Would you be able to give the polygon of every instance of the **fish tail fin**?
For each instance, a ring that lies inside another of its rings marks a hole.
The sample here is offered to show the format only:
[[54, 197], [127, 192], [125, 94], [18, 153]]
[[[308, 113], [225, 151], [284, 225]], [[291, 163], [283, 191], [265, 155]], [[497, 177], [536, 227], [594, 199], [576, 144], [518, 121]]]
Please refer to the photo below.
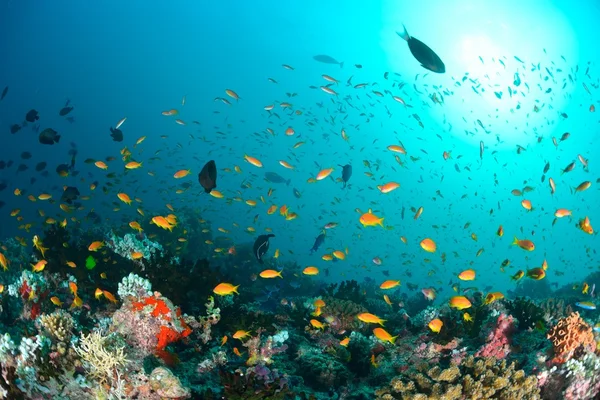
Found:
[[391, 343], [394, 344], [395, 344], [396, 339], [400, 336], [398, 334], [397, 336], [393, 336], [390, 340]]
[[282, 275], [283, 269], [282, 270], [278, 272], [277, 276], [283, 279]]
[[239, 294], [239, 291], [238, 293], [237, 288], [241, 285], [237, 285], [236, 287], [235, 285], [232, 291], [237, 294]]
[[61, 137], [60, 135], [56, 135], [55, 139], [55, 143], [59, 143]]
[[513, 245], [517, 245], [518, 243], [518, 238], [515, 236], [513, 241], [512, 244]]
[[388, 321], [386, 320], [380, 319], [379, 324], [382, 326], [384, 326], [384, 322]]
[[383, 223], [384, 218], [380, 218], [378, 222], [378, 226], [379, 224], [382, 228], [384, 226]]
[[410, 37], [404, 25], [403, 26], [403, 31], [401, 32], [396, 31], [396, 32], [400, 37], [406, 41], [407, 41], [411, 38]]
[[343, 69], [344, 63], [344, 62], [340, 62], [339, 64], [341, 69], [342, 67]]

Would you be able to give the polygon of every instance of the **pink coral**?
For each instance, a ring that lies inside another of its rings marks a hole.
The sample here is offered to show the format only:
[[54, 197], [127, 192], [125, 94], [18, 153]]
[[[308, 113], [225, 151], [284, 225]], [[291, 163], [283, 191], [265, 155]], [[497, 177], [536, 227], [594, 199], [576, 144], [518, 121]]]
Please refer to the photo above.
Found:
[[509, 315], [501, 314], [498, 318], [494, 326], [486, 337], [486, 344], [481, 347], [475, 355], [477, 357], [494, 357], [498, 359], [503, 359], [510, 353], [511, 337], [515, 329], [514, 318]]

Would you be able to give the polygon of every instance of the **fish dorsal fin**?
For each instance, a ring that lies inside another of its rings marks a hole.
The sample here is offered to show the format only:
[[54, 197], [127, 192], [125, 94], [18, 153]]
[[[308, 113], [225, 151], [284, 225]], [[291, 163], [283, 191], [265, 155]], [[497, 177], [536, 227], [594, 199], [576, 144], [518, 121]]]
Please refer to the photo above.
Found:
[[369, 208], [368, 211], [369, 214], [373, 214], [372, 211], [373, 210]]

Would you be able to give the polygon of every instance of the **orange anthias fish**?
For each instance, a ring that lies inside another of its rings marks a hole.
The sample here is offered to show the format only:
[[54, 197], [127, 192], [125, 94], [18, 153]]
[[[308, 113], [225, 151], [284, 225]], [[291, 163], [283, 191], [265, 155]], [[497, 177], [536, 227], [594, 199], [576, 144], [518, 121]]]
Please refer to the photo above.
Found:
[[536, 248], [533, 242], [529, 240], [523, 239], [525, 240], [519, 240], [515, 235], [512, 245], [517, 245], [521, 248], [527, 251], [532, 251]]
[[451, 308], [454, 308], [460, 310], [466, 309], [471, 307], [472, 305], [468, 298], [464, 296], [455, 296], [450, 299], [449, 304]]
[[385, 329], [378, 327], [373, 329], [373, 334], [379, 339], [385, 342], [390, 342], [388, 343], [394, 344], [396, 339], [400, 336], [399, 335], [395, 336], [393, 336], [386, 331]]
[[232, 338], [240, 340], [247, 337], [250, 337], [250, 331], [241, 330], [237, 330], [232, 336]]
[[458, 276], [459, 279], [461, 280], [470, 281], [475, 279], [476, 275], [476, 274], [475, 270], [471, 269], [467, 269], [469, 270], [462, 271]]
[[426, 251], [431, 253], [435, 252], [437, 247], [435, 242], [431, 239], [429, 238], [425, 238], [420, 242], [420, 246]]
[[114, 296], [113, 294], [108, 291], [104, 290], [102, 292], [105, 298], [111, 302], [116, 304], [118, 301]]
[[435, 333], [439, 333], [441, 330], [443, 326], [443, 322], [438, 318], [436, 318], [429, 322], [428, 326], [431, 330], [431, 331]]
[[91, 243], [88, 248], [89, 251], [98, 251], [102, 246], [103, 248], [104, 243], [101, 241], [96, 241], [92, 243]]
[[580, 220], [578, 224], [578, 226], [581, 230], [590, 235], [594, 233], [593, 226], [592, 228], [591, 223], [589, 217], [586, 216], [586, 217]]
[[313, 266], [308, 266], [310, 267], [306, 267], [303, 271], [303, 274], [308, 275], [317, 275], [319, 272], [318, 268], [317, 268]]
[[374, 226], [378, 225], [383, 227], [383, 222], [384, 218], [380, 218], [373, 214], [371, 209], [369, 209], [367, 213], [365, 213], [359, 218], [359, 222], [364, 226], [362, 227]]
[[260, 277], [268, 279], [271, 278], [277, 278], [275, 277], [283, 278], [281, 274], [283, 272], [270, 269], [268, 269], [263, 271], [259, 274]]
[[213, 290], [214, 293], [218, 295], [223, 296], [230, 295], [234, 293], [239, 294], [237, 290], [237, 289], [240, 285], [235, 286], [229, 283], [220, 283], [220, 284], [216, 286]]
[[357, 314], [357, 318], [361, 321], [367, 323], [379, 324], [379, 325], [383, 326], [384, 320], [373, 314], [364, 312], [366, 313]]
[[387, 280], [380, 285], [380, 289], [386, 290], [391, 289], [401, 284], [399, 280]]

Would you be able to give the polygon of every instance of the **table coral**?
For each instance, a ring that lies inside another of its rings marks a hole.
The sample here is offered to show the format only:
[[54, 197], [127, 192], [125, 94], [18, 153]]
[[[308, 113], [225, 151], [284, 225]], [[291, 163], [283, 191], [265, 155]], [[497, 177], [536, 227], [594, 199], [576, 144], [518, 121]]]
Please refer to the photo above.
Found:
[[592, 327], [579, 317], [579, 313], [576, 312], [565, 318], [560, 319], [556, 325], [547, 332], [547, 338], [552, 341], [555, 358], [551, 361], [554, 363], [563, 363], [575, 356], [586, 351], [593, 352], [596, 347]]

